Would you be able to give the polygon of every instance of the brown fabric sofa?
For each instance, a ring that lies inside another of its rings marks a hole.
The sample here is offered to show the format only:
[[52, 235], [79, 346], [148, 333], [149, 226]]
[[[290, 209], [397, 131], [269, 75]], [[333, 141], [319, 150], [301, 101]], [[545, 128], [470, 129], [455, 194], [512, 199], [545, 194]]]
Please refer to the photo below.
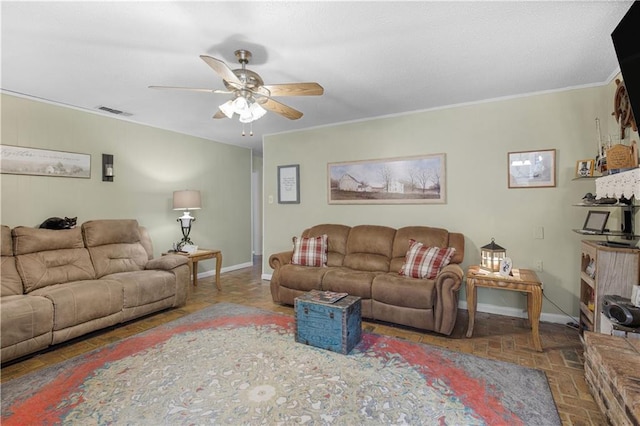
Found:
[[[292, 251], [270, 255], [269, 265], [274, 269], [270, 284], [273, 302], [292, 305], [296, 297], [312, 289], [345, 292], [362, 298], [362, 317], [394, 323], [433, 331], [447, 335], [451, 334], [456, 322], [458, 301], [458, 292], [464, 275], [460, 265], [464, 257], [464, 236], [459, 233], [451, 233], [444, 229], [421, 226], [413, 226], [396, 229], [384, 226], [364, 225], [351, 227], [337, 224], [321, 224], [305, 230], [301, 237], [317, 237], [324, 234], [328, 235], [328, 258], [326, 267], [310, 267], [291, 264]], [[399, 275], [408, 249], [410, 238], [429, 246], [445, 248], [454, 247], [456, 251], [449, 264], [442, 269], [435, 279], [417, 279]]]
[[25, 227], [10, 228], [3, 225], [1, 230], [2, 246], [0, 309], [1, 361], [5, 362], [102, 328], [118, 324], [150, 313], [185, 304], [190, 284], [190, 273], [187, 257], [171, 255], [153, 259], [152, 244], [147, 231], [134, 220], [96, 220], [86, 222], [80, 227], [67, 230], [53, 230]]

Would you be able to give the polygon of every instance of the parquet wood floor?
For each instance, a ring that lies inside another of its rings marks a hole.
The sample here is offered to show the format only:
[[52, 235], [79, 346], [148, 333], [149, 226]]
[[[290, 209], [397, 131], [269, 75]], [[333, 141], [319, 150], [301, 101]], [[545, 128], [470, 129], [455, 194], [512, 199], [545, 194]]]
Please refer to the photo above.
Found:
[[[583, 353], [577, 330], [558, 324], [540, 323], [540, 332], [544, 353], [533, 350], [531, 334], [523, 319], [490, 314], [477, 313], [473, 338], [465, 338], [468, 317], [466, 310], [459, 310], [457, 322], [452, 336], [446, 337], [435, 334], [384, 323], [363, 321], [363, 327], [368, 331], [434, 345], [487, 358], [505, 361], [543, 370], [547, 375], [556, 404], [564, 425], [605, 425], [606, 421], [599, 411], [587, 387], [584, 377], [584, 364]], [[257, 257], [253, 267], [225, 273], [221, 277], [222, 291], [216, 291], [214, 277], [205, 278], [198, 281], [198, 287], [193, 289], [185, 307], [166, 311], [113, 328], [108, 329], [59, 345], [55, 348], [2, 367], [1, 380], [6, 381], [111, 343], [220, 302], [236, 303], [293, 315], [293, 308], [272, 303], [268, 281], [261, 280], [261, 261]]]

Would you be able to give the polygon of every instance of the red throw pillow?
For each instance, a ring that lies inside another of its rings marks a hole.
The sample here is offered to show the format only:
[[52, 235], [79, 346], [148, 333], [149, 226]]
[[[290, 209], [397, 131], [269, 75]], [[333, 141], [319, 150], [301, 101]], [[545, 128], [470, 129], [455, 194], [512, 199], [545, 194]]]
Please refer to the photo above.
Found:
[[294, 237], [294, 251], [291, 263], [296, 265], [309, 266], [314, 266], [318, 267], [322, 266], [326, 266], [327, 262], [328, 240], [328, 236], [324, 233], [322, 236], [310, 238], [300, 238]]
[[421, 278], [434, 279], [438, 274], [442, 268], [448, 265], [455, 252], [455, 248], [426, 247], [421, 243], [411, 239], [409, 249], [406, 254], [405, 262], [399, 272], [400, 275], [416, 278]]

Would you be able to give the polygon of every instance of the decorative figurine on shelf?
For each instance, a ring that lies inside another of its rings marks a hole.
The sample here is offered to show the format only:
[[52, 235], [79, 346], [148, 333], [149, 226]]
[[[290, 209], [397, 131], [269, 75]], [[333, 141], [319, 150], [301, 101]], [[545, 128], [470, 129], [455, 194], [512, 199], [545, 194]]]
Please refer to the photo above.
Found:
[[595, 159], [596, 160], [595, 167], [595, 171], [599, 172], [604, 175], [607, 170], [606, 148], [602, 141], [602, 136], [600, 126], [600, 121], [597, 117], [596, 119], [597, 145], [597, 153]]
[[631, 127], [634, 131], [638, 130], [631, 106], [627, 90], [623, 81], [617, 79], [615, 80], [617, 87], [614, 97], [614, 111], [612, 114], [620, 125], [620, 134], [621, 140], [625, 138], [626, 127]]

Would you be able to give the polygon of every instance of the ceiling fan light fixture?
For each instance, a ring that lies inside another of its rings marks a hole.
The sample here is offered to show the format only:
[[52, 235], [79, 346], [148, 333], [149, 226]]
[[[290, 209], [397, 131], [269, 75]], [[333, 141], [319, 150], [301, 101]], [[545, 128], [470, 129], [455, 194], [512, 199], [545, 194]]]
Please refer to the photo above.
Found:
[[219, 110], [223, 112], [228, 118], [232, 118], [235, 111], [232, 100], [230, 100], [219, 106]]
[[259, 119], [265, 115], [267, 111], [256, 102], [254, 100], [240, 115], [239, 121], [242, 123], [250, 123]]
[[237, 114], [241, 115], [245, 112], [244, 111], [248, 109], [248, 104], [247, 99], [246, 99], [242, 96], [238, 96], [232, 101], [232, 105], [234, 109], [234, 110]]
[[252, 56], [251, 51], [241, 49], [234, 52], [242, 69], [232, 69], [221, 60], [205, 55], [200, 55], [201, 59], [220, 77], [227, 90], [168, 86], [148, 86], [154, 89], [177, 89], [220, 94], [232, 94], [234, 98], [218, 106], [218, 109], [212, 118], [219, 119], [226, 117], [231, 119], [235, 114], [239, 115], [241, 123], [246, 124], [258, 120], [268, 112], [273, 112], [291, 120], [297, 120], [303, 116], [302, 112], [275, 100], [271, 97], [286, 96], [318, 96], [324, 93], [323, 87], [314, 82], [292, 83], [265, 85], [263, 79], [255, 72], [246, 68]]
[[258, 102], [251, 103], [250, 110], [253, 116], [253, 119], [256, 120], [262, 118], [267, 112], [267, 110], [262, 107]]

